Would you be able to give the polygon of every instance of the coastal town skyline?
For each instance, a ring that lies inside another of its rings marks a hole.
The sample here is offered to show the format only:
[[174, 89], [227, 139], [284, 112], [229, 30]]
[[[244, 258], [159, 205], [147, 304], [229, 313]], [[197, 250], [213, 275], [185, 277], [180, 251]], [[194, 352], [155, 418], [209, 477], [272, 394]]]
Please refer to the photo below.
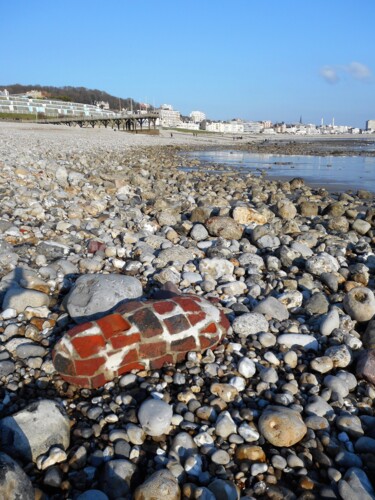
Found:
[[13, 50], [3, 51], [0, 57], [2, 82], [30, 83], [61, 86], [68, 85], [104, 89], [112, 94], [135, 99], [156, 106], [163, 102], [169, 102], [184, 115], [195, 109], [203, 110], [212, 120], [228, 120], [238, 117], [248, 120], [296, 123], [302, 115], [305, 123], [329, 123], [334, 116], [336, 123], [363, 128], [375, 113], [374, 80], [374, 54], [364, 35], [371, 32], [375, 11], [374, 2], [363, 0], [355, 11], [349, 1], [325, 3], [319, 0], [312, 5], [302, 5], [293, 0], [281, 5], [275, 2], [261, 5], [239, 0], [230, 5], [223, 1], [200, 3], [194, 0], [179, 8], [168, 0], [156, 4], [147, 0], [141, 4], [113, 1], [106, 7], [99, 1], [74, 3], [68, 0], [62, 8], [41, 0], [4, 5], [0, 42]]

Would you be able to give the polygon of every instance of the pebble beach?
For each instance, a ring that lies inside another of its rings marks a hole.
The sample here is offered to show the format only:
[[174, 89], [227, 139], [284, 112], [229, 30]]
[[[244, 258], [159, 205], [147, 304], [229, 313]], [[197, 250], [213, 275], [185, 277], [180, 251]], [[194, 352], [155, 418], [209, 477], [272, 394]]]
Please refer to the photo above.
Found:
[[[200, 167], [199, 160], [181, 156], [186, 151], [237, 146], [230, 138], [162, 131], [159, 137], [102, 129], [0, 122], [0, 465], [0, 497], [9, 499], [72, 500], [188, 500], [317, 499], [375, 499], [375, 296], [375, 217], [374, 194], [364, 189], [331, 194], [326, 189], [310, 187], [301, 177], [279, 181], [228, 168]], [[98, 321], [123, 303], [172, 300], [175, 293], [209, 302], [222, 319], [219, 343], [207, 348], [188, 350], [176, 363], [150, 364], [116, 375], [101, 386], [79, 387], [60, 374], [53, 361], [53, 350], [62, 337], [87, 321]], [[277, 138], [277, 144], [258, 136], [237, 147], [251, 151], [314, 154], [322, 152], [319, 146]]]

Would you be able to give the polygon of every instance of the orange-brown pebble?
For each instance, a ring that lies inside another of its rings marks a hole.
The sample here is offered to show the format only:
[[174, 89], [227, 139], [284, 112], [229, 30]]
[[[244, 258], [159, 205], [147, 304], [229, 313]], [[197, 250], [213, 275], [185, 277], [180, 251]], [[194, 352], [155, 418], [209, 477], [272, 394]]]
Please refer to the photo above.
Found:
[[239, 446], [236, 451], [236, 460], [247, 460], [257, 462], [266, 462], [266, 454], [260, 446], [244, 444]]

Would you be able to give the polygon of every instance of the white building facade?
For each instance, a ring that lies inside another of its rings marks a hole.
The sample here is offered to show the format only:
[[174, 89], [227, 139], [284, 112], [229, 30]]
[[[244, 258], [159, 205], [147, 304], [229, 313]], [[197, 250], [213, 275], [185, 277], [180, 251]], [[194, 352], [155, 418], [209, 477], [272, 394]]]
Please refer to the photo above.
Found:
[[194, 123], [199, 123], [205, 120], [206, 118], [206, 114], [200, 111], [192, 111], [189, 116]]

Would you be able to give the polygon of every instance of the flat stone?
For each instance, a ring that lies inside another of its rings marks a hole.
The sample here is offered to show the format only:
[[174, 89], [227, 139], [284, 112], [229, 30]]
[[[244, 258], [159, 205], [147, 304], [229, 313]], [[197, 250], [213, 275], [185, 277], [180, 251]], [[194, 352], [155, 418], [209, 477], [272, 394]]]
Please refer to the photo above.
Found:
[[317, 351], [319, 347], [317, 340], [312, 335], [302, 334], [288, 333], [278, 335], [277, 340], [278, 345], [284, 345], [290, 348], [294, 346], [304, 347], [304, 349]]
[[97, 274], [80, 276], [68, 296], [66, 303], [67, 310], [74, 321], [80, 323], [98, 318], [112, 311], [112, 310], [128, 300], [138, 298], [142, 296], [142, 286], [138, 279], [128, 276], [112, 274], [108, 275]]
[[240, 316], [236, 317], [232, 324], [233, 331], [238, 334], [241, 338], [245, 338], [251, 335], [255, 335], [261, 332], [267, 332], [269, 328], [269, 324], [264, 315], [259, 312], [253, 312], [251, 313], [245, 313]]
[[18, 314], [23, 312], [28, 306], [34, 307], [49, 306], [50, 300], [49, 296], [44, 293], [34, 290], [25, 289], [18, 286], [14, 285], [9, 288], [4, 297], [2, 308], [5, 309], [15, 309]]
[[39, 455], [46, 454], [52, 446], [57, 446], [61, 447], [65, 450], [68, 448], [70, 440], [70, 422], [63, 408], [57, 403], [53, 401], [44, 399], [31, 404], [13, 415], [3, 418], [0, 422], [0, 432], [2, 448], [10, 454], [28, 461], [35, 461]]

